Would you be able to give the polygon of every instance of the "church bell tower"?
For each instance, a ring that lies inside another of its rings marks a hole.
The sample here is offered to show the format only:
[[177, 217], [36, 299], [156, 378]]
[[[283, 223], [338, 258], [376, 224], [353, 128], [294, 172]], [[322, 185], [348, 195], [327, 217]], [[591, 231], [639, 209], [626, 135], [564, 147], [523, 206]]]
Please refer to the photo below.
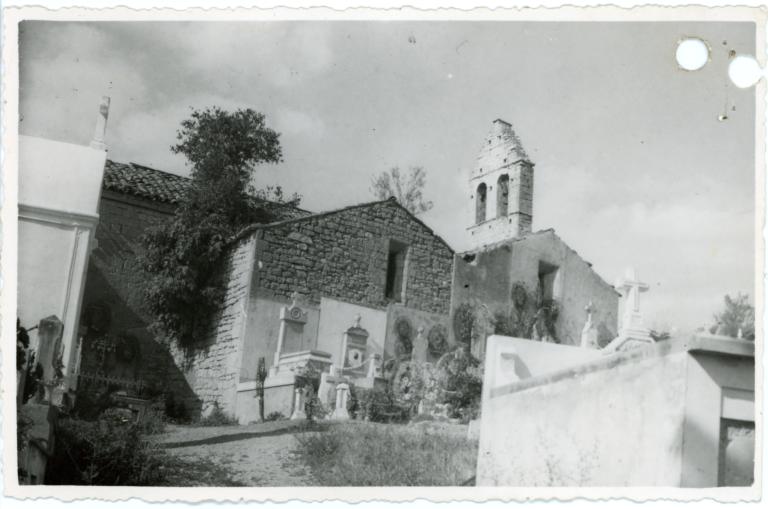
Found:
[[510, 123], [497, 118], [484, 141], [477, 159], [477, 164], [469, 176], [469, 194], [471, 202], [471, 214], [469, 230], [471, 249], [477, 249], [483, 246], [525, 235], [531, 232], [533, 188], [533, 164], [529, 159]]

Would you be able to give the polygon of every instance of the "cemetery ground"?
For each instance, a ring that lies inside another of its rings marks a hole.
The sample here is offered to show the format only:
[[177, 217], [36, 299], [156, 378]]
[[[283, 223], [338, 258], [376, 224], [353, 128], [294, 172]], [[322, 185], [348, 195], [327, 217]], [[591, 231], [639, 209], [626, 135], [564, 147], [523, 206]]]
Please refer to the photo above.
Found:
[[210, 427], [169, 425], [163, 433], [154, 437], [166, 455], [164, 485], [195, 486], [398, 486], [412, 485], [433, 486], [455, 486], [473, 483], [477, 454], [477, 441], [466, 439], [466, 426], [432, 422], [409, 424], [389, 424], [354, 421], [336, 422], [275, 421], [241, 426], [216, 426]]

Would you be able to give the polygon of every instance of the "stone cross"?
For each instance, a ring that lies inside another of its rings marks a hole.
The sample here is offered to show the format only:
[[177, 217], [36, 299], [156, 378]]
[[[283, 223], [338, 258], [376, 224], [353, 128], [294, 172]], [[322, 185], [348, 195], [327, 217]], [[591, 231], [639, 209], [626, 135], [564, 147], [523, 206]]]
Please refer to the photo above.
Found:
[[645, 327], [642, 315], [640, 311], [640, 293], [647, 291], [650, 286], [639, 281], [633, 268], [628, 268], [623, 278], [616, 282], [616, 287], [621, 290], [624, 298], [624, 308], [622, 320], [619, 330], [619, 335], [603, 349], [608, 353], [654, 343], [649, 330]]
[[361, 315], [359, 314], [358, 313], [355, 317], [352, 327], [355, 328], [361, 328]]
[[634, 268], [631, 267], [626, 269], [624, 277], [620, 282], [619, 288], [624, 291], [627, 298], [627, 308], [632, 310], [632, 312], [640, 312], [640, 293], [647, 291], [649, 289], [649, 285], [639, 281]]
[[585, 307], [585, 311], [587, 312], [588, 316], [588, 321], [590, 321], [591, 323], [592, 318], [592, 314], [594, 310], [594, 306], [591, 300]]
[[625, 272], [624, 278], [617, 282], [617, 286], [622, 292], [625, 298], [625, 304], [621, 328], [622, 331], [640, 330], [644, 330], [642, 315], [640, 311], [640, 293], [647, 291], [650, 287], [646, 283], [640, 282], [637, 277], [634, 268], [629, 267]]

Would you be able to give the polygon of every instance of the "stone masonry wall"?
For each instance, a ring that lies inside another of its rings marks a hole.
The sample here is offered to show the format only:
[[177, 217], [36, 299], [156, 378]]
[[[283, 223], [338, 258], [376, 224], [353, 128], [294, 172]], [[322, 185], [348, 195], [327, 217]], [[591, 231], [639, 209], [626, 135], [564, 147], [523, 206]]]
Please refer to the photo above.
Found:
[[187, 350], [172, 346], [172, 353], [176, 364], [181, 369], [186, 383], [193, 394], [184, 402], [193, 412], [198, 408], [203, 415], [209, 414], [216, 405], [227, 414], [234, 415], [236, 394], [242, 356], [245, 323], [252, 271], [254, 266], [255, 237], [248, 237], [237, 243], [226, 257], [221, 269], [225, 274], [229, 274], [225, 297], [218, 315], [206, 340]]
[[407, 245], [404, 286], [405, 294], [403, 305], [419, 310], [448, 315], [450, 306], [453, 251], [435, 234], [392, 200], [345, 209], [259, 229], [258, 290], [261, 296], [288, 298], [295, 291], [314, 304], [318, 304], [323, 296], [384, 310], [390, 302], [385, 295], [387, 264], [390, 240], [395, 240]]

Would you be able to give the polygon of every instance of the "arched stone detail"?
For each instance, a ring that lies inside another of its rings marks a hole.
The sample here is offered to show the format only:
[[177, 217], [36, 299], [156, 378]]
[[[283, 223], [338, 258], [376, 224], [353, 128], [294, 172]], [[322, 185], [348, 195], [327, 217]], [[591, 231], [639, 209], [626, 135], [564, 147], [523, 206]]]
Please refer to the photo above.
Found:
[[498, 178], [497, 185], [497, 205], [496, 210], [497, 212], [496, 217], [503, 217], [508, 215], [509, 199], [509, 174], [503, 174]]
[[476, 224], [483, 223], [486, 219], [487, 197], [487, 187], [485, 183], [482, 183], [478, 185], [476, 192]]

